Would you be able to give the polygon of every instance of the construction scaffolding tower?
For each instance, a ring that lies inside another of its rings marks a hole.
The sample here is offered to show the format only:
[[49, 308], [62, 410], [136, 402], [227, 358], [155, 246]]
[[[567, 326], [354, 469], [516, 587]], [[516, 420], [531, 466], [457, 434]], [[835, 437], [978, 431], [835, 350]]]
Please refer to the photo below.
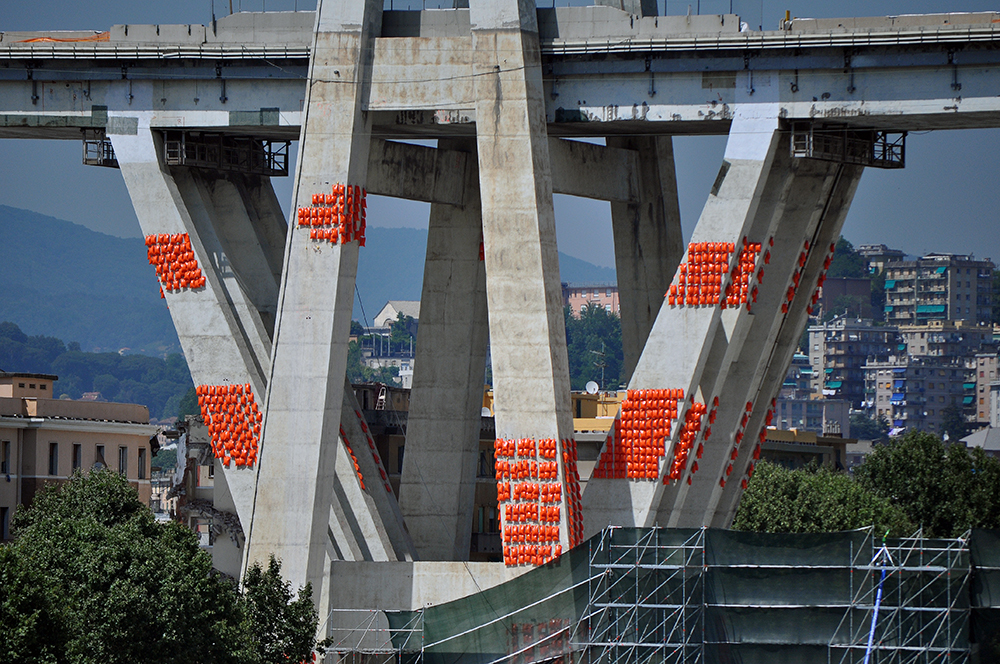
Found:
[[[970, 661], [970, 620], [973, 607], [984, 606], [971, 583], [970, 535], [948, 540], [922, 538], [882, 539], [869, 529], [851, 532], [787, 535], [701, 529], [638, 529], [610, 527], [552, 563], [465, 599], [419, 610], [385, 612], [398, 662], [496, 664], [598, 664], [736, 662], [812, 662], [873, 664]], [[998, 534], [983, 530], [983, 536], [994, 542]]]

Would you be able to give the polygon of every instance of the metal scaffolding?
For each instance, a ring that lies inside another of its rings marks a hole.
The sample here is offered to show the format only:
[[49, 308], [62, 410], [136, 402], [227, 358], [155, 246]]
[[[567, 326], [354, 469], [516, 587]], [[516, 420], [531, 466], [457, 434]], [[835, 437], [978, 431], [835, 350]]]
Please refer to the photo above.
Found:
[[[401, 661], [495, 664], [575, 663], [598, 664], [798, 661], [879, 664], [969, 661], [970, 651], [970, 536], [947, 540], [922, 538], [878, 539], [870, 529], [846, 533], [783, 535], [700, 529], [632, 529], [611, 527], [590, 539], [558, 567], [537, 569], [513, 581], [522, 585], [507, 590], [508, 605], [500, 606], [496, 597], [465, 598], [437, 608], [401, 613], [392, 640]], [[490, 618], [478, 623], [470, 618], [484, 601], [493, 609]], [[529, 590], [537, 594], [517, 605], [509, 599]], [[433, 644], [425, 642], [425, 628], [434, 632]], [[545, 593], [545, 579], [554, 581]]]

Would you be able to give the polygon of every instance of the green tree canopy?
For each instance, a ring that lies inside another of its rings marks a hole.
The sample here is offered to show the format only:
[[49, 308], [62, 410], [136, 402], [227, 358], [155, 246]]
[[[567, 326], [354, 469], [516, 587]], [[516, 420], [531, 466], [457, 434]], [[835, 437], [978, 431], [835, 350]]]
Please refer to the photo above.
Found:
[[756, 470], [742, 498], [732, 527], [737, 530], [792, 533], [841, 531], [873, 526], [879, 534], [888, 530], [895, 536], [909, 535], [916, 529], [900, 508], [852, 480], [849, 476], [822, 468], [811, 467], [792, 471], [775, 464], [762, 462], [757, 465]]
[[873, 419], [862, 413], [855, 413], [850, 416], [850, 431], [853, 438], [868, 440], [881, 440], [887, 438], [890, 428], [888, 420], [884, 414], [877, 415], [877, 418]]
[[576, 390], [582, 390], [588, 381], [592, 380], [600, 384], [602, 389], [617, 389], [620, 381], [620, 375], [623, 358], [620, 319], [615, 313], [607, 311], [603, 306], [588, 304], [581, 309], [579, 317], [574, 317], [569, 307], [564, 308], [571, 387]]
[[856, 252], [852, 244], [841, 235], [835, 246], [835, 252], [830, 267], [827, 272], [827, 278], [864, 278], [869, 276], [864, 258]]
[[889, 444], [876, 446], [862, 465], [855, 469], [855, 475], [860, 485], [903, 510], [912, 522], [924, 528], [924, 535], [932, 537], [957, 537], [972, 527], [987, 528], [1000, 528], [1000, 460], [987, 456], [981, 448], [966, 449], [962, 444], [945, 445], [936, 435], [917, 431], [910, 431]]
[[246, 592], [241, 596], [232, 582], [212, 572], [210, 556], [200, 549], [195, 534], [175, 522], [159, 524], [124, 478], [110, 470], [76, 475], [61, 488], [48, 487], [35, 496], [31, 507], [17, 510], [14, 521], [15, 541], [0, 548], [0, 661], [25, 663], [132, 664], [140, 662], [195, 663], [285, 664], [307, 660], [314, 646], [318, 617], [313, 607], [308, 585], [293, 599], [289, 586], [280, 580], [280, 565], [272, 558], [266, 572], [256, 565], [248, 570]]

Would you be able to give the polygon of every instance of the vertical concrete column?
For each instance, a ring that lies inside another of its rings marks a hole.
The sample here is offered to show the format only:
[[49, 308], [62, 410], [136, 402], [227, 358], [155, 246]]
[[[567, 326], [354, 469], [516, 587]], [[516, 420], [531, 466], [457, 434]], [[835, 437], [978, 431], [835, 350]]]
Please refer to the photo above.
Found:
[[[568, 366], [552, 197], [552, 183], [546, 130], [535, 2], [528, 0], [478, 0], [470, 3], [476, 82], [477, 134], [496, 422], [499, 439], [555, 440], [560, 482], [567, 487], [563, 451], [572, 457], [572, 421], [570, 409]], [[570, 544], [568, 490], [562, 492], [559, 540], [564, 549]]]
[[[170, 313], [196, 385], [250, 385], [256, 400], [262, 402], [269, 365], [270, 342], [252, 320], [254, 308], [228, 268], [229, 257], [214, 231], [216, 226], [239, 222], [240, 210], [223, 210], [213, 207], [197, 195], [192, 195], [192, 175], [179, 169], [176, 176], [163, 165], [161, 140], [158, 134], [150, 130], [147, 118], [142, 118], [135, 134], [111, 134], [119, 165], [144, 235], [187, 235], [196, 261], [205, 279], [205, 286], [194, 288], [163, 288]], [[256, 467], [231, 465], [224, 473], [243, 527], [249, 523], [256, 478]]]
[[612, 202], [611, 207], [621, 318], [623, 357], [622, 378], [625, 383], [631, 375], [684, 251], [671, 136], [654, 137], [607, 137], [607, 146], [634, 150], [638, 157], [639, 203]]
[[[631, 390], [683, 390], [683, 399], [677, 404], [678, 412], [663, 440], [663, 457], [658, 460], [659, 473], [655, 479], [590, 479], [584, 499], [585, 536], [609, 524], [651, 526], [656, 524], [658, 509], [666, 484], [662, 480], [669, 471], [680, 436], [685, 415], [697, 403], [710, 408], [713, 395], [702, 390], [702, 379], [707, 367], [712, 371], [722, 363], [718, 352], [713, 353], [713, 344], [722, 313], [717, 297], [714, 304], [690, 302], [686, 305], [664, 303], [661, 307], [629, 384]], [[772, 168], [779, 140], [778, 104], [760, 104], [738, 106], [732, 125], [724, 161], [691, 239], [691, 248], [703, 243], [730, 243], [739, 246], [755, 225], [768, 184], [774, 174]], [[729, 257], [724, 270], [729, 271], [739, 251]], [[688, 251], [684, 260], [693, 262], [692, 252]], [[686, 463], [691, 465], [694, 449]]]
[[[468, 168], [464, 208], [436, 203], [431, 206], [421, 304], [421, 323], [417, 343], [400, 490], [400, 507], [421, 560], [467, 560], [469, 555], [481, 421], [482, 394], [488, 336], [485, 265], [480, 256], [482, 229], [478, 169]], [[437, 148], [468, 153], [473, 159], [476, 151], [474, 139], [440, 139]]]
[[[338, 463], [339, 442], [350, 323], [359, 249], [357, 240], [335, 244], [310, 239], [309, 228], [292, 225], [288, 234], [274, 336], [274, 347], [264, 423], [258, 488], [248, 538], [248, 561], [265, 561], [271, 553], [281, 558], [285, 575], [295, 585], [312, 582], [323, 613], [328, 592], [330, 560], [339, 557], [329, 534], [335, 486], [356, 481], [352, 466]], [[375, 39], [380, 33], [382, 1], [325, 0], [318, 3], [292, 207], [310, 207], [313, 194], [330, 194], [336, 184], [364, 186], [369, 162], [370, 120], [362, 110], [368, 88]]]

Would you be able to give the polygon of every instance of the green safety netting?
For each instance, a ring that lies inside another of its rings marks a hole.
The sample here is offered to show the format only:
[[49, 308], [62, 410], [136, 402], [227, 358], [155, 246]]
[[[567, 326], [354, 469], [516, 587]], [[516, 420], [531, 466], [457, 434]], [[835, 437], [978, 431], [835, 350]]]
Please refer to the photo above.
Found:
[[[692, 661], [747, 662], [862, 661], [883, 569], [881, 608], [873, 646], [880, 661], [919, 651], [931, 661], [965, 657], [973, 643], [1000, 645], [1000, 531], [974, 531], [970, 540], [890, 539], [883, 543], [868, 530], [817, 534], [769, 534], [719, 530], [608, 528], [552, 563], [478, 594], [419, 611], [387, 612], [395, 646], [404, 654], [431, 664], [531, 662], [585, 657], [589, 662]], [[408, 630], [419, 623], [422, 631], [415, 638]]]

